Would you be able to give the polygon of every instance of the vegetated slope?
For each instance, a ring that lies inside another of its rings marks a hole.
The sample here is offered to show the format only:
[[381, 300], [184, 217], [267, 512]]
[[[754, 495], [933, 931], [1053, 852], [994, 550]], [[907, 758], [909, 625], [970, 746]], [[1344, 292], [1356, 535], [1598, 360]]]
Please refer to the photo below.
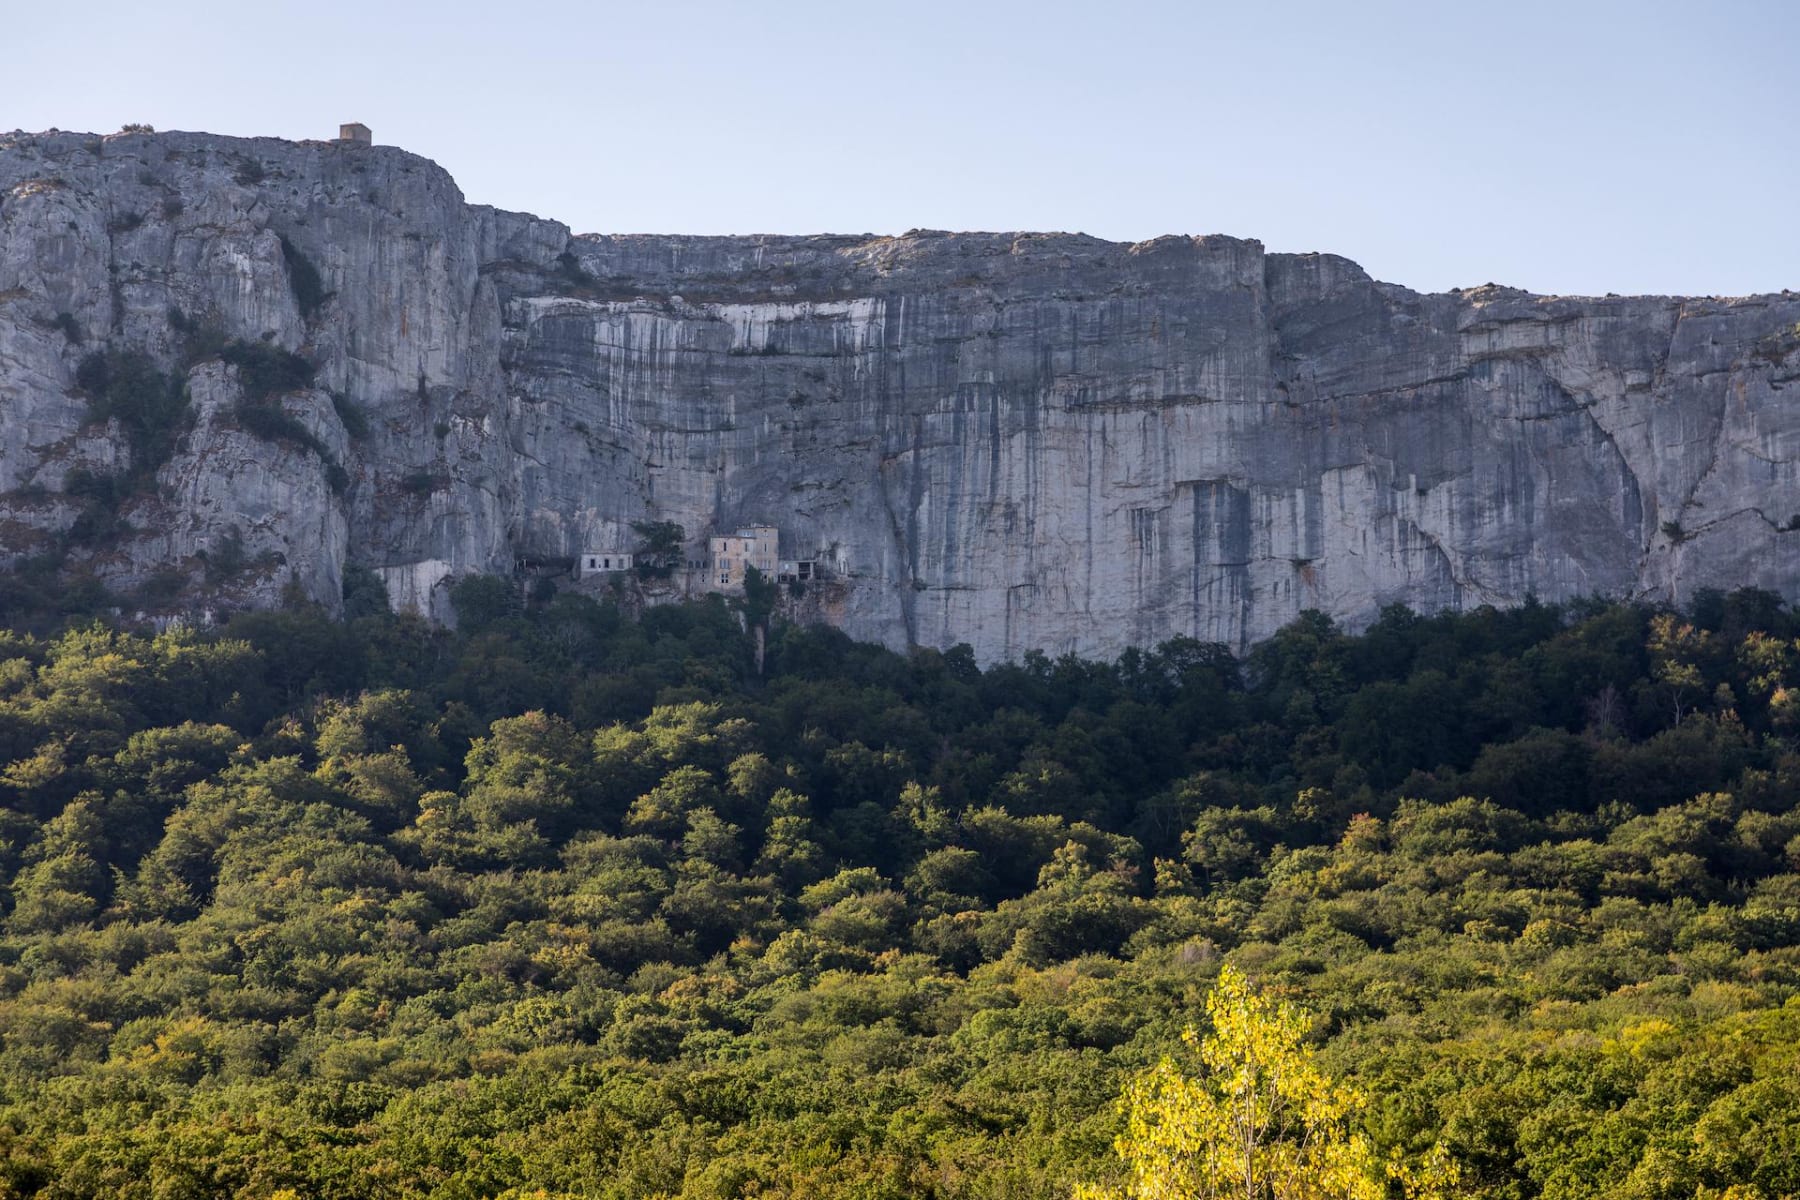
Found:
[[[346, 562], [381, 572], [398, 608], [443, 613], [457, 577], [631, 547], [634, 523], [672, 521], [688, 532], [688, 562], [706, 558], [704, 536], [759, 522], [779, 527], [779, 560], [815, 560], [834, 583], [817, 614], [858, 637], [898, 647], [969, 644], [984, 665], [1038, 649], [1108, 657], [1180, 634], [1244, 649], [1312, 608], [1359, 627], [1395, 601], [1425, 612], [1599, 594], [1677, 603], [1705, 585], [1758, 586], [1800, 599], [1800, 298], [1544, 297], [1493, 284], [1429, 296], [1376, 280], [1343, 257], [1268, 253], [1250, 238], [1170, 236], [1127, 246], [1077, 234], [967, 233], [793, 237], [574, 236], [560, 223], [469, 204], [439, 166], [393, 146], [141, 133], [0, 135], [0, 564], [51, 588], [103, 584], [146, 614], [277, 604], [288, 588], [335, 606]], [[97, 354], [138, 368], [113, 377], [156, 382], [126, 406], [81, 365]]]
[[1424, 618], [1394, 608], [1360, 638], [1309, 615], [1238, 663], [1214, 647], [1181, 641], [1106, 663], [1038, 657], [981, 672], [966, 651], [901, 656], [824, 630], [776, 628], [761, 678], [737, 615], [719, 602], [649, 611], [641, 622], [568, 594], [519, 613], [506, 586], [482, 579], [460, 587], [458, 633], [387, 615], [358, 591], [348, 624], [306, 610], [240, 616], [219, 636], [78, 631], [0, 639], [0, 1196], [316, 1196], [1055, 1197], [1108, 1171], [1119, 1082], [1174, 1046], [1225, 959], [1327, 1016], [1317, 1031], [1328, 1067], [1374, 1093], [1373, 1138], [1404, 1154], [1444, 1138], [1473, 1197], [1522, 1197], [1784, 1195], [1800, 1190], [1800, 870], [1800, 620], [1765, 593], [1705, 594], [1688, 617], [1600, 604]]

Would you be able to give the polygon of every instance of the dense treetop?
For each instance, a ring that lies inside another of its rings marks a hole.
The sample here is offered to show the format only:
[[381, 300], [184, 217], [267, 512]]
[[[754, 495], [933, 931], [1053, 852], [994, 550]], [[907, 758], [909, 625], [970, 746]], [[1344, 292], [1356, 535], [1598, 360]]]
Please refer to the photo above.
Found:
[[966, 651], [894, 653], [821, 629], [775, 626], [760, 673], [742, 615], [720, 600], [627, 616], [611, 604], [562, 593], [524, 607], [500, 580], [463, 584], [455, 633], [392, 616], [366, 576], [353, 574], [344, 621], [306, 610], [240, 614], [217, 632], [133, 632], [97, 624], [0, 634], [0, 1197], [554, 1196], [1058, 1197], [1111, 1171], [1121, 1085], [1178, 1044], [1225, 963], [1320, 1015], [1309, 1033], [1321, 1064], [1371, 1097], [1358, 1134], [1405, 1158], [1443, 1141], [1470, 1196], [1781, 1197], [1800, 1185], [1800, 618], [1767, 593], [1705, 594], [1686, 614], [1600, 603], [1424, 617], [1394, 608], [1358, 637], [1308, 615], [1238, 662], [1217, 647], [1181, 640], [1105, 663], [1038, 656], [982, 671]]

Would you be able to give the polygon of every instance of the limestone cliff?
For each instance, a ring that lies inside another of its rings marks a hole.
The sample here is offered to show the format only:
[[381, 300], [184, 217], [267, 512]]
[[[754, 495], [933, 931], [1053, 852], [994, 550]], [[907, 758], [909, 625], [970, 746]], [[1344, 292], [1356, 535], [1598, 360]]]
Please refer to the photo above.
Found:
[[[1267, 254], [1258, 242], [1209, 235], [1121, 245], [1076, 235], [911, 233], [898, 237], [574, 236], [554, 222], [467, 204], [441, 168], [395, 148], [182, 134], [0, 136], [0, 554], [15, 565], [48, 551], [124, 590], [158, 581], [182, 603], [270, 603], [288, 586], [333, 604], [346, 560], [379, 568], [397, 605], [440, 610], [446, 578], [631, 541], [631, 521], [673, 519], [695, 534], [757, 521], [780, 526], [783, 557], [822, 559], [844, 583], [831, 612], [851, 633], [897, 645], [971, 643], [985, 661], [1038, 649], [1104, 654], [1182, 634], [1242, 647], [1313, 607], [1355, 624], [1395, 600], [1428, 610], [1595, 594], [1678, 598], [1702, 586], [1758, 585], [1800, 598], [1800, 298], [1549, 298], [1492, 286], [1442, 296], [1412, 293], [1335, 256]], [[187, 381], [194, 414], [152, 482], [117, 500], [119, 525], [103, 538], [70, 538], [86, 502], [69, 487], [131, 466], [121, 422], [99, 423], [76, 374], [99, 348], [138, 350]], [[248, 369], [213, 354], [222, 343], [298, 352], [314, 366], [312, 382], [272, 397], [302, 433], [272, 441], [244, 417]], [[213, 572], [229, 542], [234, 572]]]

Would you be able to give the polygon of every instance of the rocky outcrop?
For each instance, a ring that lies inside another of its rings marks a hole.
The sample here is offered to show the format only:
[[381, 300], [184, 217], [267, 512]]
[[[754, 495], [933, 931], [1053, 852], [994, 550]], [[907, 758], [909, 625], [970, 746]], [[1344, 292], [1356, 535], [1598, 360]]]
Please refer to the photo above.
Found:
[[[899, 237], [575, 237], [555, 223], [467, 204], [442, 169], [394, 148], [176, 134], [0, 137], [0, 548], [15, 562], [51, 549], [122, 589], [179, 573], [192, 597], [269, 603], [288, 587], [334, 603], [346, 560], [380, 570], [397, 604], [440, 611], [445, 579], [630, 541], [632, 521], [676, 520], [693, 533], [758, 521], [781, 526], [784, 557], [822, 559], [842, 583], [829, 610], [851, 633], [899, 645], [971, 643], [985, 661], [1036, 649], [1103, 654], [1181, 634], [1242, 647], [1313, 607], [1355, 624], [1395, 601], [1430, 610], [1595, 594], [1679, 599], [1699, 587], [1757, 585], [1800, 598], [1800, 298], [1549, 298], [1492, 286], [1433, 296], [1378, 282], [1341, 257], [1267, 254], [1258, 242], [1213, 236], [1121, 245], [1075, 235], [909, 233]], [[70, 543], [80, 504], [62, 491], [73, 466], [100, 473], [125, 467], [117, 426], [97, 425], [75, 375], [99, 346], [138, 349], [187, 378], [195, 415], [154, 481], [120, 502], [122, 530], [99, 543]], [[222, 339], [298, 352], [315, 365], [313, 382], [275, 399], [311, 436], [271, 442], [241, 421], [245, 372], [212, 356]], [[248, 566], [229, 581], [203, 568], [233, 535]]]

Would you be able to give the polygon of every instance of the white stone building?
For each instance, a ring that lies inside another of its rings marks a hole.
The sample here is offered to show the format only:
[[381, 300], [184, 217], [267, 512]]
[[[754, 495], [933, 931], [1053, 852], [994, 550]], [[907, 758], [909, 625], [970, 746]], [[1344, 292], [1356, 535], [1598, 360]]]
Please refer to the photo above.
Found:
[[633, 553], [614, 549], [589, 549], [582, 552], [576, 563], [576, 578], [583, 578], [611, 573], [631, 570], [634, 564]]

